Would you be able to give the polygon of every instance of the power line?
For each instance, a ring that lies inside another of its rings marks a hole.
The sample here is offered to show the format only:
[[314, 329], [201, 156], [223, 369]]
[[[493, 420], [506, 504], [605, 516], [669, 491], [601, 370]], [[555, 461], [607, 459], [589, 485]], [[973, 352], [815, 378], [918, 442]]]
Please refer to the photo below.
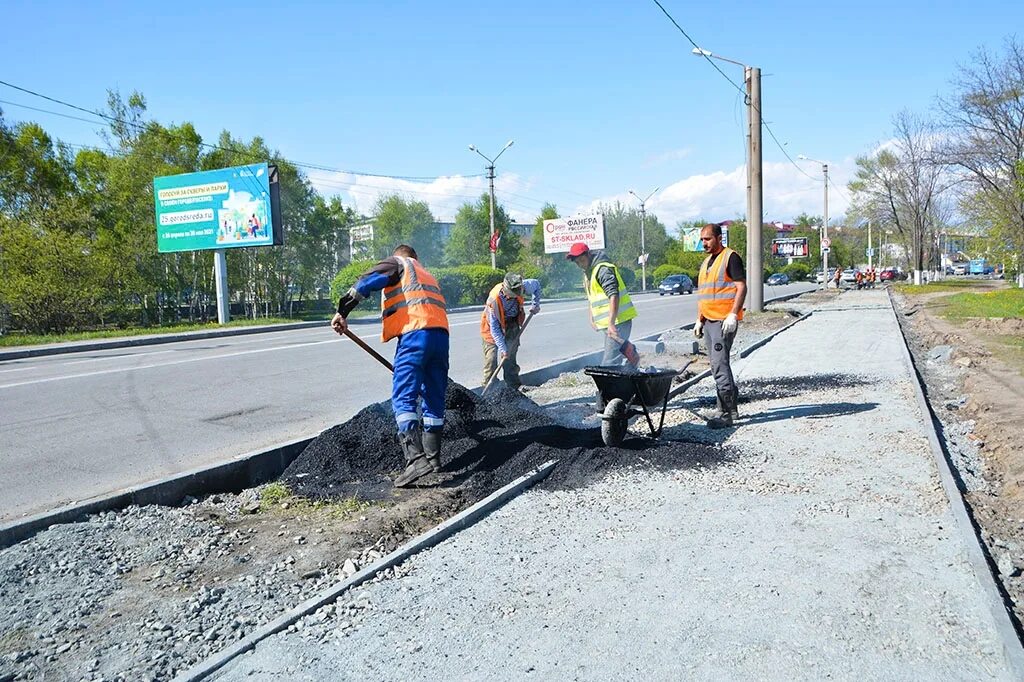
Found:
[[745, 90], [725, 73], [704, 49], [700, 47], [678, 23], [658, 0], [652, 0], [656, 5], [691, 44], [697, 51], [719, 74], [745, 97], [745, 103], [756, 111], [760, 122], [768, 132], [771, 138], [782, 152], [790, 164], [810, 179], [815, 179], [796, 164], [763, 117], [759, 107], [755, 107], [747, 100]]
[[[47, 95], [1, 80], [0, 84], [36, 97], [102, 118], [107, 121], [131, 127], [137, 130], [144, 130], [147, 125], [129, 121], [84, 107]], [[431, 181], [451, 176], [401, 176], [348, 170], [312, 163], [294, 161], [279, 157], [297, 167], [315, 170], [360, 176], [385, 178], [412, 181]], [[243, 149], [221, 147], [212, 143], [199, 142], [200, 146], [213, 150], [217, 150], [252, 157], [261, 156]], [[56, 112], [38, 109], [40, 111], [62, 115]], [[461, 177], [483, 177], [481, 174]], [[92, 123], [100, 123], [97, 121], [85, 121]]]

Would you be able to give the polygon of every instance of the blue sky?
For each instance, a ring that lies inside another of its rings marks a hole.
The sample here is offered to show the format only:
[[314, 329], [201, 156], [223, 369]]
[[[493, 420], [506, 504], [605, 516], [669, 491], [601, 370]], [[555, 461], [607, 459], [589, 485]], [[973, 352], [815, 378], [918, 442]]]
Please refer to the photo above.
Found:
[[[483, 160], [466, 148], [472, 142], [492, 156], [511, 138], [516, 142], [498, 161], [498, 195], [516, 219], [532, 221], [543, 202], [554, 202], [564, 215], [599, 201], [626, 200], [629, 187], [644, 195], [660, 185], [648, 208], [670, 225], [683, 218], [727, 219], [744, 213], [743, 99], [706, 61], [691, 54], [691, 46], [652, 1], [381, 2], [223, 2], [217, 3], [5, 2], [5, 52], [0, 79], [89, 108], [102, 108], [107, 88], [144, 93], [152, 116], [164, 123], [192, 121], [209, 142], [225, 127], [237, 136], [261, 135], [291, 160], [390, 176], [446, 176], [428, 184], [339, 173], [310, 173], [318, 187], [368, 211], [379, 193], [396, 190], [428, 202], [439, 219], [451, 218], [458, 204], [484, 190]], [[835, 180], [849, 180], [854, 158], [889, 138], [893, 113], [905, 108], [927, 115], [970, 54], [982, 45], [998, 51], [1014, 27], [1024, 25], [1024, 3], [1010, 1], [764, 2], [701, 3], [663, 0], [678, 23], [705, 49], [762, 68], [764, 118], [794, 159], [800, 154], [830, 161]], [[812, 163], [790, 164], [765, 132], [765, 219], [788, 220], [801, 211], [821, 213], [820, 168]], [[37, 120], [61, 140], [96, 145], [98, 126], [0, 103], [8, 120]], [[78, 114], [0, 85], [0, 100]], [[848, 198], [838, 190], [831, 195], [833, 215], [842, 213]], [[743, 79], [739, 66], [719, 64], [738, 83]]]

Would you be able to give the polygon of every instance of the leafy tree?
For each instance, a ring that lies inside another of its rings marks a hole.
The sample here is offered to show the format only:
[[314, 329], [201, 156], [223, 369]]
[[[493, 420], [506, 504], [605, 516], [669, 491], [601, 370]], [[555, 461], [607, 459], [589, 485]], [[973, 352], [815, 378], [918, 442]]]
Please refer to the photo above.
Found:
[[[637, 260], [641, 253], [640, 216], [639, 210], [617, 202], [609, 206], [602, 206], [600, 210], [604, 215], [606, 243], [606, 252], [612, 261], [622, 267], [639, 268]], [[650, 255], [647, 265], [648, 271], [653, 271], [657, 266], [666, 262], [666, 254], [671, 242], [664, 225], [653, 213], [647, 212], [644, 224], [645, 247]]]
[[375, 205], [373, 222], [374, 228], [374, 250], [378, 258], [387, 258], [398, 244], [407, 243], [415, 249], [423, 263], [440, 264], [444, 248], [434, 233], [434, 218], [427, 204], [421, 201], [409, 201], [398, 195], [392, 194], [380, 198]]
[[[490, 236], [490, 212], [489, 195], [485, 193], [477, 202], [463, 204], [457, 212], [455, 222], [445, 248], [445, 262], [451, 266], [459, 265], [490, 264], [489, 244]], [[522, 246], [521, 240], [509, 233], [510, 218], [504, 208], [499, 204], [495, 204], [495, 228], [502, 236], [496, 258], [497, 268], [502, 269], [518, 260]]]
[[564, 253], [546, 254], [544, 250], [544, 240], [543, 225], [544, 221], [558, 218], [559, 214], [555, 205], [549, 203], [544, 205], [535, 222], [534, 228], [529, 245], [529, 252], [532, 262], [542, 269], [543, 273], [542, 281], [545, 289], [554, 292], [568, 291], [580, 285], [580, 271], [575, 265], [566, 259]]

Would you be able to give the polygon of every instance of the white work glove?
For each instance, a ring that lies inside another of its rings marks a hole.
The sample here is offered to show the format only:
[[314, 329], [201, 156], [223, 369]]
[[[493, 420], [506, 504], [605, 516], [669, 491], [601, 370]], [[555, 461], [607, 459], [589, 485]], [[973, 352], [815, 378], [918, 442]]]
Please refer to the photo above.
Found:
[[737, 331], [738, 325], [738, 320], [735, 314], [730, 313], [725, 319], [722, 324], [722, 330], [724, 335], [733, 335]]
[[703, 338], [703, 320], [698, 319], [695, 324], [693, 328], [693, 333], [695, 337], [699, 339]]

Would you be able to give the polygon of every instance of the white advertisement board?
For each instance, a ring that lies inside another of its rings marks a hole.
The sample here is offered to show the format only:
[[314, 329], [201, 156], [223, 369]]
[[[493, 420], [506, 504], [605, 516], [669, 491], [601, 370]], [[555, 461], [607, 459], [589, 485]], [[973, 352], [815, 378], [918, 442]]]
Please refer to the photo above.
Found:
[[543, 222], [545, 253], [563, 253], [568, 252], [573, 244], [582, 241], [591, 249], [605, 249], [605, 233], [603, 215], [599, 214], [579, 214], [569, 217], [547, 220]]

